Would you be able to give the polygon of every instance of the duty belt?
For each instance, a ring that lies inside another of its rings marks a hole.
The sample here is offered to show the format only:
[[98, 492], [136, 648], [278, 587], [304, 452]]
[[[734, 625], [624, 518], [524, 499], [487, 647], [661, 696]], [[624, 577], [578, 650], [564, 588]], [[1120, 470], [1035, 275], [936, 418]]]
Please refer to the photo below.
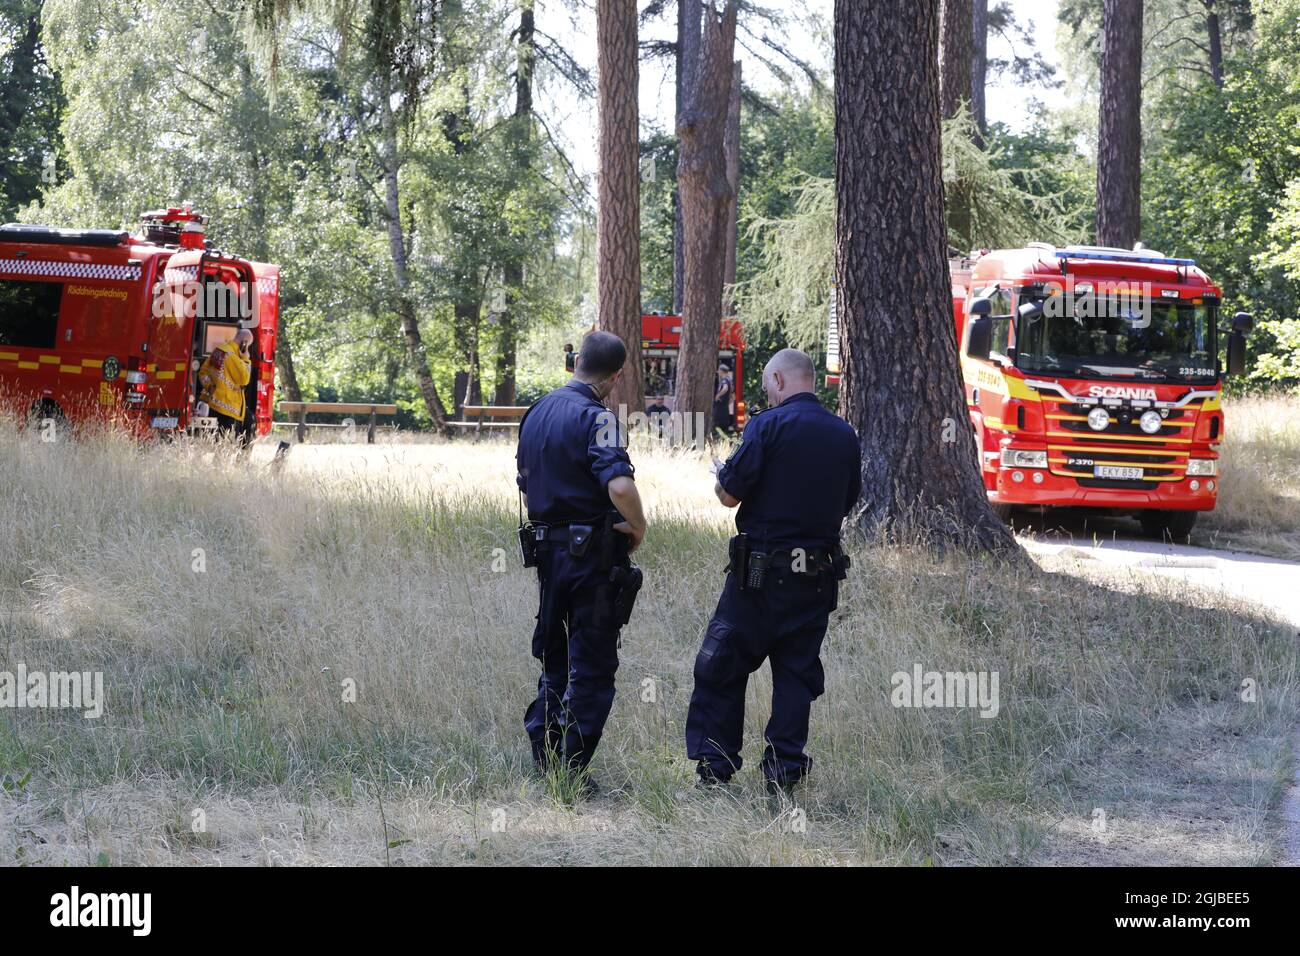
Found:
[[747, 535], [741, 532], [729, 541], [729, 562], [727, 570], [736, 573], [741, 590], [762, 590], [768, 569], [778, 566], [789, 567], [788, 574], [818, 578], [826, 575], [838, 580], [844, 580], [851, 562], [838, 543], [830, 547], [815, 547], [803, 548], [800, 562], [794, 560], [794, 548], [763, 550]]
[[[569, 524], [555, 524], [549, 525], [534, 523], [527, 527], [531, 527], [534, 539], [538, 543], [568, 543], [571, 537]], [[602, 533], [602, 528], [598, 525], [588, 525], [594, 538]]]

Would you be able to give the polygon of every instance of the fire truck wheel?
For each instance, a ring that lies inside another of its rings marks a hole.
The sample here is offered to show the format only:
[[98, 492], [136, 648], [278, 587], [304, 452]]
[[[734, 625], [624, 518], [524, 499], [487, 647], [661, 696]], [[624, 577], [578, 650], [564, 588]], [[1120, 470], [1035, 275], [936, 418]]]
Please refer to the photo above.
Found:
[[1198, 511], [1169, 511], [1153, 510], [1144, 512], [1139, 517], [1143, 532], [1148, 537], [1180, 543], [1186, 542], [1198, 516]]

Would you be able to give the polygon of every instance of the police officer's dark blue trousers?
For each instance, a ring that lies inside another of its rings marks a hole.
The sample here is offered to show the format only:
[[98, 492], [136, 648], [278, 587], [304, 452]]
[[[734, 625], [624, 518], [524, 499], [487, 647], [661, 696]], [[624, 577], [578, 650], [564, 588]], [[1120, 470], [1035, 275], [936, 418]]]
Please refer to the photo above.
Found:
[[574, 771], [586, 768], [597, 746], [614, 699], [618, 630], [614, 625], [613, 596], [597, 555], [592, 552], [581, 558], [570, 555], [567, 544], [538, 544], [538, 565], [540, 604], [531, 653], [543, 663], [537, 696], [527, 708], [525, 722], [535, 761], [541, 764], [549, 757], [563, 760]]
[[773, 679], [772, 713], [764, 734], [766, 745], [761, 767], [766, 778], [788, 786], [805, 777], [812, 763], [805, 753], [811, 704], [824, 691], [824, 674], [819, 655], [830, 612], [835, 607], [837, 583], [831, 576], [812, 577], [769, 570], [764, 587], [758, 591], [740, 591], [735, 575], [730, 572], [695, 663], [693, 689], [686, 722], [687, 755], [699, 762], [698, 773], [725, 781], [740, 769], [745, 695], [749, 675], [769, 660]]

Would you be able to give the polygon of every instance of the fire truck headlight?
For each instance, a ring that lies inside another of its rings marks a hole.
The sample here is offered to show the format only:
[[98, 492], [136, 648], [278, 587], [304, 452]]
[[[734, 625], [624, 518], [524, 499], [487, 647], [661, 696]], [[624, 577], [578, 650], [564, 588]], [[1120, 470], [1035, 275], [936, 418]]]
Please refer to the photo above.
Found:
[[1190, 459], [1188, 463], [1186, 474], [1189, 476], [1212, 476], [1217, 475], [1217, 459]]
[[1001, 452], [1001, 462], [1004, 467], [1021, 468], [1047, 468], [1047, 451], [1007, 448], [1003, 448]]
[[1163, 420], [1158, 412], [1154, 410], [1148, 410], [1142, 414], [1139, 420], [1139, 424], [1142, 431], [1147, 434], [1155, 434], [1159, 432], [1163, 424]]
[[1090, 428], [1096, 431], [1100, 431], [1104, 430], [1108, 427], [1110, 420], [1110, 415], [1108, 409], [1101, 407], [1095, 407], [1088, 413], [1087, 420]]

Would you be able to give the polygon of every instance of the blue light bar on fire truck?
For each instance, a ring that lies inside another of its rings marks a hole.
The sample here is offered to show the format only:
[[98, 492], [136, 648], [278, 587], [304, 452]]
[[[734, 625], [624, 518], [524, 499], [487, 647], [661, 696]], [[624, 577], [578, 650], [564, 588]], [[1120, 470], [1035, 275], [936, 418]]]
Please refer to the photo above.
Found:
[[1191, 267], [1196, 265], [1195, 260], [1155, 256], [1144, 256], [1139, 253], [1113, 252], [1096, 252], [1088, 250], [1074, 250], [1066, 249], [1054, 251], [1054, 255], [1059, 259], [1107, 261], [1169, 265]]

